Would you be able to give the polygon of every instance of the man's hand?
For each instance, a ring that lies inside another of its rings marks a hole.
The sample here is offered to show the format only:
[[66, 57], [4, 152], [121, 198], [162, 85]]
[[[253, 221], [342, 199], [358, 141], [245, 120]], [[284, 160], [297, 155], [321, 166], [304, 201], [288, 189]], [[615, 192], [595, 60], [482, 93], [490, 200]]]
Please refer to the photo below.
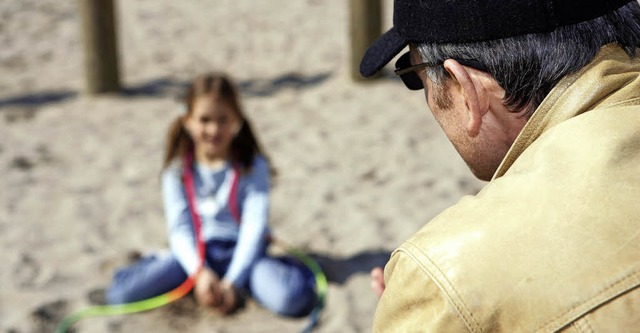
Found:
[[376, 267], [372, 269], [370, 274], [371, 278], [371, 287], [378, 297], [379, 298], [380, 298], [385, 288], [384, 276], [383, 269], [380, 267]]

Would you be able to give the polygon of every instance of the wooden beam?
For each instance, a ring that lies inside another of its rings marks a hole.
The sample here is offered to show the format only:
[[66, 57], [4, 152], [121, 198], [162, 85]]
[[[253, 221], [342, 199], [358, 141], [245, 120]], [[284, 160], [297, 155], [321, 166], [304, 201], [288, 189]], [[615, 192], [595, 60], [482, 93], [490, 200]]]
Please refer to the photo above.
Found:
[[120, 85], [118, 59], [117, 41], [114, 4], [113, 0], [78, 0], [78, 5], [80, 20], [84, 55], [85, 89], [88, 94], [95, 94], [107, 92], [120, 91]]
[[[359, 64], [366, 50], [382, 33], [382, 9], [381, 0], [350, 0], [350, 39], [351, 43], [350, 66], [352, 80], [359, 81], [366, 79], [359, 74]], [[379, 75], [378, 73], [374, 77]]]

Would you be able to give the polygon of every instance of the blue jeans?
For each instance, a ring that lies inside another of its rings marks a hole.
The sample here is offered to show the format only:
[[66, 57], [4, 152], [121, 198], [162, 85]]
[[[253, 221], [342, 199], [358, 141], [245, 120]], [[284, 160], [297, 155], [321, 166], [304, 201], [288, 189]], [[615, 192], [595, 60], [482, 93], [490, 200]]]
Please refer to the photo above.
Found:
[[[253, 298], [266, 308], [280, 315], [296, 317], [306, 315], [312, 310], [316, 300], [314, 278], [310, 270], [295, 259], [287, 257], [273, 258], [264, 254], [255, 263], [252, 268], [245, 288]], [[119, 304], [137, 301], [163, 294], [177, 287], [188, 277], [179, 263], [170, 252], [163, 255], [151, 255], [143, 258], [135, 264], [117, 270], [106, 292], [106, 296], [108, 304]], [[220, 276], [224, 276], [230, 262], [236, 243], [221, 241], [211, 241], [206, 244], [206, 264]]]

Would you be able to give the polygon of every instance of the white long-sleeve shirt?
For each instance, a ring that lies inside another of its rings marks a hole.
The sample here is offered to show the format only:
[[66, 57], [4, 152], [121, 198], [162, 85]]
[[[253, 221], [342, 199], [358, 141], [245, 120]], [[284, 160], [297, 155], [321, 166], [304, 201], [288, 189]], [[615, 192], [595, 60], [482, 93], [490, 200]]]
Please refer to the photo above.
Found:
[[[254, 163], [250, 172], [239, 176], [237, 196], [238, 207], [241, 217], [241, 223], [236, 222], [229, 209], [229, 196], [231, 189], [234, 170], [231, 164], [227, 163], [219, 169], [210, 169], [194, 162], [192, 167], [196, 200], [196, 209], [202, 222], [201, 232], [205, 242], [212, 240], [227, 240], [236, 241], [236, 245], [230, 265], [224, 277], [239, 288], [245, 284], [251, 266], [258, 257], [265, 245], [268, 228], [269, 202], [269, 169], [267, 161], [263, 157], [259, 156], [254, 159]], [[170, 248], [186, 272], [190, 274], [196, 270], [199, 260], [195, 241], [193, 224], [188, 205], [188, 201], [182, 181], [182, 165], [176, 161], [163, 172], [162, 179], [163, 200], [168, 228]]]

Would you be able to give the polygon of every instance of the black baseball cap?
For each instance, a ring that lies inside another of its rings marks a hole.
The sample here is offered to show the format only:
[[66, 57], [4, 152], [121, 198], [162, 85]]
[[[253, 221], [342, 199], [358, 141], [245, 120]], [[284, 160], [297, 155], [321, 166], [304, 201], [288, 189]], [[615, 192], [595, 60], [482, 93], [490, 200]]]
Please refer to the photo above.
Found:
[[383, 67], [406, 46], [411, 42], [448, 43], [460, 43], [484, 41], [529, 34], [551, 32], [558, 27], [590, 20], [601, 16], [635, 0], [465, 0], [394, 0], [393, 27], [368, 48], [360, 64], [360, 74], [369, 78]]

